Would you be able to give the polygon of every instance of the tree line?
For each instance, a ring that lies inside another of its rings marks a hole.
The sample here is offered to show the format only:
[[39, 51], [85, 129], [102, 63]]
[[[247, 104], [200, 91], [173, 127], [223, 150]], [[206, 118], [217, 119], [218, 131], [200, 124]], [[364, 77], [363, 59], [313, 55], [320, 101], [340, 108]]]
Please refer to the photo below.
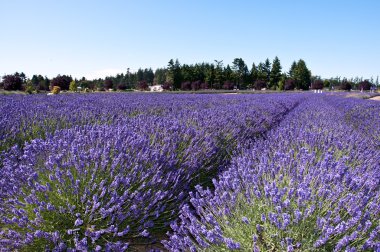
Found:
[[289, 71], [283, 71], [279, 58], [275, 57], [271, 62], [268, 58], [264, 61], [257, 64], [253, 63], [249, 68], [242, 58], [235, 58], [231, 64], [224, 65], [223, 61], [216, 60], [212, 63], [181, 64], [178, 60], [171, 59], [168, 63], [167, 67], [159, 68], [154, 71], [150, 68], [139, 68], [136, 72], [131, 72], [129, 67], [125, 73], [121, 73], [114, 76], [92, 80], [88, 80], [84, 77], [80, 79], [74, 79], [69, 75], [59, 75], [51, 79], [36, 74], [29, 78], [22, 72], [2, 76], [2, 82], [0, 82], [0, 88], [7, 90], [24, 90], [29, 93], [42, 90], [49, 91], [56, 85], [62, 90], [70, 90], [75, 91], [79, 89], [96, 90], [100, 91], [109, 90], [130, 90], [135, 89], [144, 90], [148, 90], [150, 85], [162, 85], [163, 89], [168, 90], [186, 90], [215, 89], [228, 90], [237, 89], [241, 90], [250, 89], [260, 90], [264, 89], [275, 90], [296, 90], [320, 89], [325, 88], [347, 90], [355, 89], [368, 90], [372, 87], [379, 87], [379, 78], [364, 79], [359, 77], [348, 79], [339, 77], [327, 79], [323, 79], [319, 76], [313, 76], [311, 72], [308, 68], [305, 61], [301, 59], [292, 63]]

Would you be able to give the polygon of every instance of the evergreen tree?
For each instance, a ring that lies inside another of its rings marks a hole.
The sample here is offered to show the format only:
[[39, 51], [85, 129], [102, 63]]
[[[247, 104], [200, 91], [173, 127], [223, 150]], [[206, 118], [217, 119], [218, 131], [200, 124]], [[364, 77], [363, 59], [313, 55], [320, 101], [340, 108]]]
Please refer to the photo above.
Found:
[[297, 66], [296, 60], [295, 62], [294, 60], [291, 66], [288, 74], [291, 79], [295, 79], [295, 73]]
[[139, 68], [136, 74], [137, 74], [137, 81], [139, 82], [144, 80], [144, 71], [140, 68]]
[[224, 80], [223, 65], [223, 61], [219, 61], [215, 60], [216, 65], [215, 72], [215, 80], [216, 88], [220, 89], [222, 88], [222, 84]]
[[228, 81], [232, 81], [233, 79], [233, 72], [229, 64], [228, 63], [225, 69], [224, 68], [224, 72], [225, 80]]
[[235, 58], [233, 62], [233, 67], [235, 78], [238, 88], [246, 88], [246, 84], [248, 73], [248, 69], [243, 59], [241, 58]]
[[42, 83], [44, 88], [44, 90], [48, 91], [50, 86], [51, 81], [46, 75], [44, 79], [42, 82], [41, 82], [40, 81], [40, 86], [41, 88], [41, 83]]
[[267, 80], [267, 71], [264, 63], [260, 62], [258, 66], [258, 73], [257, 80], [261, 80], [266, 82]]
[[39, 81], [38, 76], [37, 75], [33, 75], [31, 79], [31, 83], [34, 87], [38, 87]]
[[144, 69], [143, 74], [143, 80], [145, 80], [148, 84], [152, 85], [150, 84], [153, 84], [154, 76], [153, 70], [151, 68], [147, 69], [148, 68]]
[[156, 69], [156, 70], [154, 74], [154, 83], [160, 85], [164, 84], [166, 80], [166, 72], [167, 72], [165, 68], [160, 68]]
[[300, 59], [297, 63], [296, 68], [294, 72], [294, 77], [296, 81], [296, 88], [299, 89], [308, 90], [311, 82], [311, 73], [309, 69], [308, 69], [304, 60]]
[[276, 56], [274, 60], [273, 61], [272, 68], [270, 73], [269, 88], [274, 90], [277, 89], [278, 85], [279, 80], [280, 82], [281, 76], [281, 72], [282, 68], [280, 62], [280, 61], [277, 56]]
[[180, 89], [181, 87], [182, 77], [181, 70], [181, 66], [177, 58], [175, 62], [171, 59], [168, 64], [168, 70], [167, 81], [173, 84], [173, 88], [176, 90]]
[[278, 83], [277, 90], [281, 90], [281, 91], [285, 89], [285, 83], [287, 78], [286, 74], [281, 74], [281, 75], [280, 79]]
[[[215, 78], [215, 72], [214, 65], [212, 64], [207, 64], [206, 69], [205, 78], [205, 82], [209, 85], [207, 86], [213, 87], [214, 82]], [[194, 88], [193, 89], [194, 91]]]
[[255, 64], [255, 63], [252, 64], [251, 73], [251, 80], [253, 84], [254, 82], [255, 84], [256, 80], [258, 80], [258, 70]]
[[270, 81], [271, 65], [271, 64], [268, 58], [265, 61], [264, 65], [263, 63], [263, 72], [265, 73], [266, 77], [265, 81], [268, 83]]

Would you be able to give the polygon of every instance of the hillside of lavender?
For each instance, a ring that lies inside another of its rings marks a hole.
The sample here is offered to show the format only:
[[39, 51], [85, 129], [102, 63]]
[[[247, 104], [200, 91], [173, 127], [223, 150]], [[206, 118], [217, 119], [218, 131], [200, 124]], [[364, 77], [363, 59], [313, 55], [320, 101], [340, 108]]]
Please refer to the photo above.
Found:
[[0, 100], [0, 251], [259, 251], [380, 251], [380, 105], [378, 101], [348, 98], [342, 93], [305, 93], [244, 94], [231, 95], [217, 94], [179, 94], [111, 93], [43, 95], [2, 95]]

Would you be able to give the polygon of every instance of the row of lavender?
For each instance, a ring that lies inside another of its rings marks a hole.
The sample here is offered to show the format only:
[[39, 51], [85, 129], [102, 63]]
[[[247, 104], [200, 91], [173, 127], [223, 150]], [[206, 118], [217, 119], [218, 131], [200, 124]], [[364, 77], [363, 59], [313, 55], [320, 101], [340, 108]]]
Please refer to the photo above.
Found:
[[[222, 98], [214, 95], [204, 95], [200, 96], [190, 95], [178, 95], [162, 94], [158, 95], [142, 94], [126, 94], [115, 93], [113, 94], [81, 94], [83, 95], [71, 94], [51, 97], [44, 95], [29, 96], [19, 95], [14, 95], [2, 96], [0, 100], [0, 150], [6, 150], [16, 144], [21, 146], [25, 143], [34, 139], [50, 137], [56, 130], [86, 125], [107, 125], [125, 122], [128, 123], [128, 119], [139, 115], [175, 118], [181, 116], [185, 120], [189, 120], [193, 117], [199, 117], [199, 113], [211, 110], [214, 112], [212, 116], [232, 116], [231, 110], [238, 106], [245, 106], [255, 110], [255, 113], [260, 113], [265, 108], [264, 104], [260, 104], [260, 99], [251, 100], [246, 96], [240, 96], [239, 98], [226, 96]], [[224, 108], [218, 110], [219, 106]]]
[[[68, 95], [55, 98], [36, 96], [27, 97], [11, 96], [4, 100], [1, 138], [4, 149], [0, 171], [0, 247], [5, 250], [22, 249], [40, 251], [46, 249], [58, 251], [72, 250], [123, 250], [139, 243], [157, 239], [177, 215], [179, 209], [188, 199], [188, 192], [198, 184], [207, 185], [210, 179], [228, 164], [231, 155], [238, 145], [248, 139], [255, 139], [277, 124], [288, 112], [304, 99], [304, 95], [236, 96], [206, 95], [102, 95]], [[19, 116], [11, 115], [12, 111], [20, 111]], [[11, 143], [20, 143], [12, 147], [6, 147]]]
[[380, 138], [380, 106], [377, 102], [342, 98], [328, 95], [311, 97], [293, 111], [274, 129], [267, 133], [267, 137], [250, 145], [234, 158], [229, 168], [213, 181], [215, 190], [199, 187], [191, 195], [190, 204], [183, 206], [179, 220], [171, 224], [173, 231], [164, 243], [165, 247], [171, 251], [227, 251], [235, 249], [246, 251], [380, 251], [380, 142], [375, 140]]

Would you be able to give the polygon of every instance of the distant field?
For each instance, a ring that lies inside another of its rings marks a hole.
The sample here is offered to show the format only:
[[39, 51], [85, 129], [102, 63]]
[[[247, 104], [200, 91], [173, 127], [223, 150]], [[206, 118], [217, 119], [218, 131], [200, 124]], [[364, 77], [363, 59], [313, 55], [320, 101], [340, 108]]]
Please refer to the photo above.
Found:
[[218, 93], [143, 93], [139, 92], [67, 93], [49, 96], [45, 94], [27, 95], [12, 94], [0, 96], [0, 251], [150, 251], [267, 251], [375, 251], [380, 250], [380, 96], [369, 99], [372, 95], [353, 92], [329, 92], [318, 94], [312, 92], [252, 93], [232, 91], [222, 95]]

